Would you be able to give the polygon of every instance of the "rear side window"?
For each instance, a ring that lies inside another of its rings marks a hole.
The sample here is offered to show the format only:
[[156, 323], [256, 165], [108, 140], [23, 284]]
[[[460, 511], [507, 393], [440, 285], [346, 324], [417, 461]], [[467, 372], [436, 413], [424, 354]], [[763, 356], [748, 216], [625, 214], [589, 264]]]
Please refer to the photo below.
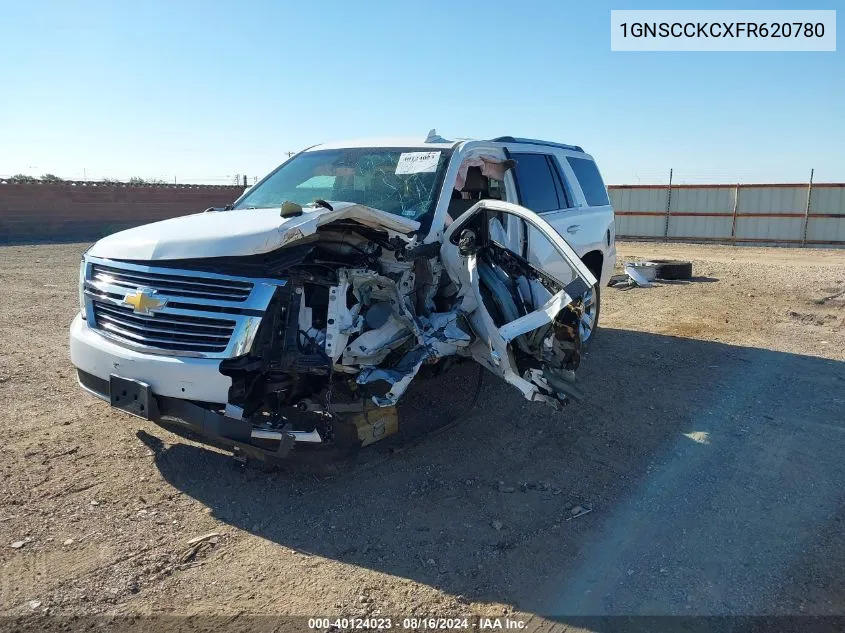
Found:
[[522, 205], [537, 213], [541, 213], [563, 208], [567, 206], [563, 200], [559, 200], [558, 190], [561, 186], [554, 180], [558, 177], [551, 165], [548, 157], [543, 154], [515, 153], [511, 155], [517, 162], [515, 169], [520, 200]]
[[566, 157], [579, 182], [586, 199], [588, 206], [602, 206], [609, 205], [609, 201], [605, 185], [595, 164], [592, 160], [573, 157]]

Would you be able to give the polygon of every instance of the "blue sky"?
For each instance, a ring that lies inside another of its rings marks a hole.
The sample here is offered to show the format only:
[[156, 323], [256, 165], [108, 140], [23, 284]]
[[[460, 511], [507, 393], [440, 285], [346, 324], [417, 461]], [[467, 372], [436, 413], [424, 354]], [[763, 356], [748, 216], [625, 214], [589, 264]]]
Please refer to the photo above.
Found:
[[[817, 181], [845, 181], [845, 65], [841, 40], [836, 53], [610, 53], [610, 9], [663, 8], [802, 8], [799, 2], [732, 3], [518, 1], [328, 2], [148, 0], [139, 3], [0, 0], [0, 175], [53, 173], [66, 178], [162, 178], [182, 182], [223, 180], [237, 173], [260, 176], [283, 160], [283, 153], [327, 140], [388, 135], [424, 136], [432, 127], [445, 136], [489, 137], [509, 134], [579, 143], [596, 156], [608, 183], [664, 182], [671, 166], [681, 182], [803, 181], [814, 166]], [[836, 9], [840, 3], [821, 1], [812, 9]]]

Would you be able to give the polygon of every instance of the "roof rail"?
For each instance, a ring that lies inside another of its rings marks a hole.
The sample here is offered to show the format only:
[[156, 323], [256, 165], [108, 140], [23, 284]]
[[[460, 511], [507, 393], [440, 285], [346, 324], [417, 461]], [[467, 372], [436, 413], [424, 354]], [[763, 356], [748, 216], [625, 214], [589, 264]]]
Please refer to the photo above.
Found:
[[584, 150], [579, 146], [540, 140], [519, 137], [507, 136], [501, 136], [490, 140], [494, 142], [515, 143], [533, 144], [543, 146], [556, 147], [574, 151], [583, 152]]

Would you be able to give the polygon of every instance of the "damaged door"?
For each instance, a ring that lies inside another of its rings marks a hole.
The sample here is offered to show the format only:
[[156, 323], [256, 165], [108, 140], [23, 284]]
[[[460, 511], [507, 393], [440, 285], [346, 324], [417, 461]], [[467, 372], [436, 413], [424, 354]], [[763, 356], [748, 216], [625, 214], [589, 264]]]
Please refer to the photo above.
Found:
[[[581, 399], [574, 375], [580, 361], [581, 340], [578, 326], [582, 308], [581, 298], [597, 281], [574, 251], [546, 221], [525, 207], [497, 200], [482, 200], [449, 226], [442, 239], [441, 258], [452, 279], [460, 285], [461, 309], [467, 313], [471, 325], [477, 336], [470, 348], [471, 355], [491, 371], [519, 389], [527, 399], [546, 402], [556, 407], [568, 398]], [[532, 253], [543, 254], [526, 257], [512, 249], [505, 228], [522, 223], [540, 248], [532, 248]]]

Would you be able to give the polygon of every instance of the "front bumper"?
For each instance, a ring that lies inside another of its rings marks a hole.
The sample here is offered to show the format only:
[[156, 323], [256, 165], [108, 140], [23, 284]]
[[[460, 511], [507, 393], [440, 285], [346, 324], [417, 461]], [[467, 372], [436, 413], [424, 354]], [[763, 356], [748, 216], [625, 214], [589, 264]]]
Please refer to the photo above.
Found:
[[[110, 402], [110, 377], [114, 375], [148, 384], [152, 393], [153, 404], [146, 416], [157, 423], [187, 429], [206, 437], [212, 444], [235, 450], [241, 454], [261, 459], [284, 458], [296, 442], [321, 443], [322, 439], [316, 431], [269, 431], [255, 427], [248, 421], [227, 416], [214, 410], [225, 406], [232, 379], [219, 373], [220, 360], [147, 354], [122, 347], [92, 330], [78, 314], [71, 325], [70, 336], [71, 361], [76, 368], [80, 387], [105, 401]], [[198, 402], [213, 406], [199, 406]]]
[[[147, 412], [147, 417], [158, 424], [188, 430], [203, 436], [212, 444], [233, 450], [242, 455], [263, 460], [281, 459], [285, 457], [297, 441], [314, 441], [314, 433], [288, 433], [272, 432], [272, 442], [254, 443], [256, 439], [268, 439], [266, 432], [262, 433], [246, 420], [232, 418], [186, 400], [154, 394], [150, 398], [152, 405]], [[110, 400], [110, 381], [77, 369], [79, 384], [87, 391], [105, 400]]]
[[[156, 395], [161, 396], [219, 404], [224, 405], [227, 401], [232, 379], [219, 373], [220, 359], [195, 358], [148, 354], [124, 347], [104, 337], [88, 326], [87, 322], [78, 315], [73, 320], [70, 331], [70, 349], [71, 361], [76, 368], [108, 383], [111, 374], [148, 383]], [[82, 384], [82, 386], [100, 397], [104, 396], [93, 391]]]

